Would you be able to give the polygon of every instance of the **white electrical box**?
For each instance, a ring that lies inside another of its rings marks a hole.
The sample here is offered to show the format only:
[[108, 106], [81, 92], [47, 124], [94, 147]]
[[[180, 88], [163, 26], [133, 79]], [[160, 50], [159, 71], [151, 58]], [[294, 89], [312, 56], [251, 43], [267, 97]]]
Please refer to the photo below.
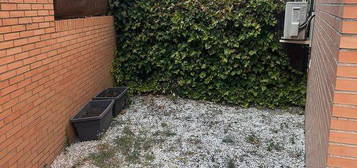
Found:
[[285, 12], [284, 33], [282, 40], [284, 40], [305, 41], [307, 36], [306, 33], [306, 29], [301, 27], [307, 20], [308, 6], [308, 2], [287, 2]]

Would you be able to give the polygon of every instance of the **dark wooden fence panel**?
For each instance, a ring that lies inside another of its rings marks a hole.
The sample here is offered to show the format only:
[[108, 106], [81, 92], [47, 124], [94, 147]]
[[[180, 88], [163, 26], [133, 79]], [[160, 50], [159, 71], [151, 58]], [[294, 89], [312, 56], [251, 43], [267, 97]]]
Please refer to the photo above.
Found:
[[82, 17], [91, 16], [95, 16], [104, 15], [107, 13], [108, 5], [108, 0], [56, 0], [54, 1], [55, 5], [55, 17], [58, 19], [65, 19]]

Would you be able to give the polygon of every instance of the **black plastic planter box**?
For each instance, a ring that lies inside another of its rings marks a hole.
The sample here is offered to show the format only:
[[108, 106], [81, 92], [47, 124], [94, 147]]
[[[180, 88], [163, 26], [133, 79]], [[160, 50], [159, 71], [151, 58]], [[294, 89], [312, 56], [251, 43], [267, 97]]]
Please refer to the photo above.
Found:
[[127, 92], [128, 88], [126, 87], [117, 87], [115, 88], [108, 88], [103, 91], [93, 98], [93, 100], [115, 100], [115, 102], [113, 110], [113, 116], [116, 117], [120, 112], [123, 109], [128, 105], [128, 96]]
[[113, 100], [92, 100], [79, 111], [71, 120], [72, 123], [75, 128], [78, 135], [79, 141], [95, 140], [99, 138], [100, 134], [104, 133], [108, 128], [113, 118], [112, 113], [114, 102]]

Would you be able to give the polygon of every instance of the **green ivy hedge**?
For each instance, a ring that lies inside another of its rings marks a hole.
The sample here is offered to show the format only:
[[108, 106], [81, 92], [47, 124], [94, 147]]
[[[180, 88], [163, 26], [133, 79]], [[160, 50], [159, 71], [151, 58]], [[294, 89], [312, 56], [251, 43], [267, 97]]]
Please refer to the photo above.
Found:
[[280, 107], [304, 105], [305, 97], [305, 75], [292, 70], [289, 65], [289, 60], [278, 41], [277, 20], [278, 13], [282, 11], [283, 4], [278, 0], [111, 0], [110, 4], [111, 12], [114, 16], [117, 35], [117, 53], [113, 68], [113, 74], [118, 85], [125, 85], [131, 87], [135, 93], [148, 93], [173, 94], [192, 99], [206, 100], [243, 106]]

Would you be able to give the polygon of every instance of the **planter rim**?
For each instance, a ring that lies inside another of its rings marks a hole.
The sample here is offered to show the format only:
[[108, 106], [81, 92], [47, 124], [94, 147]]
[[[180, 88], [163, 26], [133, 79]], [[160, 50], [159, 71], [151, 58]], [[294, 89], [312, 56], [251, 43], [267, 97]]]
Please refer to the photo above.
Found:
[[[111, 110], [110, 110], [113, 106], [115, 101], [113, 100], [92, 100], [80, 108], [79, 112], [78, 112], [71, 118], [71, 122], [75, 122], [73, 123], [84, 121], [98, 120], [103, 118], [106, 113], [111, 112]], [[110, 102], [110, 103], [99, 116], [90, 117], [76, 118], [75, 120], [76, 115], [80, 113], [90, 102]]]
[[[102, 91], [96, 95], [93, 99], [97, 100], [98, 99], [113, 99], [122, 97], [127, 91], [128, 89], [128, 87], [124, 87], [125, 86], [121, 87], [115, 87], [107, 88]], [[118, 96], [114, 97], [106, 97], [98, 96], [101, 94], [105, 91], [109, 89], [124, 89]]]

